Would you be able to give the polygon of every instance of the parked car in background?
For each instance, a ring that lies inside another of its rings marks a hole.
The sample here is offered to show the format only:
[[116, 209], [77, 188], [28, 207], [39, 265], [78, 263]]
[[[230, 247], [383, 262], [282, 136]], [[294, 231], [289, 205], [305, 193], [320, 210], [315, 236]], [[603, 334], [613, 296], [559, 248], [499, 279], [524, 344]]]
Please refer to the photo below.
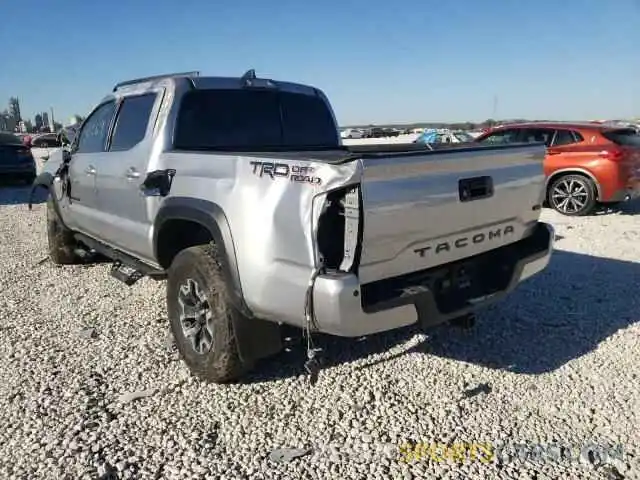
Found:
[[31, 150], [33, 155], [36, 160], [40, 159], [44, 161], [48, 160], [52, 152], [62, 147], [62, 144], [59, 137], [56, 133], [47, 133], [34, 136], [31, 142]]
[[374, 127], [364, 131], [364, 138], [378, 138], [395, 137], [399, 135], [400, 133], [398, 130], [389, 128], [378, 127]]
[[459, 131], [440, 131], [434, 129], [430, 130], [427, 130], [416, 139], [412, 143], [431, 144], [456, 144], [473, 142], [474, 138], [469, 135], [465, 132]]
[[363, 132], [359, 129], [352, 128], [348, 128], [340, 132], [341, 138], [346, 139], [358, 139], [363, 138]]
[[598, 203], [614, 204], [640, 195], [640, 137], [635, 129], [626, 127], [614, 127], [596, 123], [533, 122], [524, 124], [512, 124], [494, 128], [475, 139], [477, 143], [499, 145], [517, 143], [544, 142], [547, 148], [544, 169], [547, 180], [547, 202], [550, 207], [565, 215], [574, 216], [588, 215], [594, 211]]
[[32, 153], [19, 137], [9, 132], [0, 132], [0, 176], [4, 179], [18, 180], [28, 184], [32, 183], [36, 176], [36, 165]]

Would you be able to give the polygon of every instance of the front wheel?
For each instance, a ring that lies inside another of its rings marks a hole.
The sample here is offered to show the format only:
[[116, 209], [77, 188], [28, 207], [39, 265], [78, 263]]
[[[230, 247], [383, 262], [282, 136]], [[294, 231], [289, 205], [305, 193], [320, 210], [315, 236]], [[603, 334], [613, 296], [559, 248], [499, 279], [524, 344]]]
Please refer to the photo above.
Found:
[[177, 254], [167, 273], [167, 299], [168, 315], [173, 335], [179, 352], [192, 373], [204, 381], [216, 383], [223, 383], [237, 379], [248, 369], [248, 365], [241, 360], [234, 328], [243, 318], [242, 313], [231, 303], [229, 289], [224, 278], [220, 262], [213, 245], [201, 245], [188, 248]]
[[548, 192], [548, 202], [550, 207], [562, 214], [568, 216], [583, 216], [588, 215], [594, 211], [597, 202], [596, 195], [596, 189], [592, 180], [581, 175], [570, 174], [561, 176], [554, 180], [551, 185]]
[[50, 259], [54, 264], [63, 265], [77, 264], [83, 261], [76, 253], [77, 243], [73, 236], [73, 232], [68, 229], [62, 222], [56, 210], [51, 193], [47, 201], [46, 213], [48, 246]]

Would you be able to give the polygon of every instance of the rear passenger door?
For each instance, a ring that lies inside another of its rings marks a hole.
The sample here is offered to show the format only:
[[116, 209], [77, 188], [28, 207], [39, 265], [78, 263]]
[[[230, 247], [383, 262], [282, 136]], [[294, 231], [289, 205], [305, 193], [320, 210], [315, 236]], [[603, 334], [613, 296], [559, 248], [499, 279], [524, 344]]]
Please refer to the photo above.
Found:
[[147, 206], [153, 199], [142, 195], [140, 187], [146, 176], [153, 142], [152, 136], [158, 109], [163, 96], [158, 91], [139, 95], [124, 97], [119, 103], [112, 134], [107, 147], [107, 153], [98, 167], [97, 185], [98, 203], [102, 219], [102, 227], [99, 233], [101, 239], [119, 249], [146, 259], [150, 259], [148, 234], [151, 226]]
[[591, 159], [593, 155], [592, 151], [578, 148], [574, 148], [585, 140], [579, 132], [569, 129], [557, 129], [552, 142], [547, 151], [547, 159], [545, 163], [545, 172], [548, 176], [555, 171], [567, 168], [574, 168], [583, 162]]

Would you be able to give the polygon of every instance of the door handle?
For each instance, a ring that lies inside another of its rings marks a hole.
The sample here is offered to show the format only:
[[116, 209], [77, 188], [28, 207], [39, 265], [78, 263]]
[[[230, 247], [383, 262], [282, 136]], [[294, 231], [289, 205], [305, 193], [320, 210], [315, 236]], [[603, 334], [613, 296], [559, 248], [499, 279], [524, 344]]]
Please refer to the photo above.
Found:
[[96, 173], [96, 168], [90, 165], [85, 169], [85, 173], [88, 175], [95, 175]]
[[127, 170], [126, 174], [126, 178], [130, 180], [136, 179], [140, 177], [141, 174], [133, 167], [131, 167]]

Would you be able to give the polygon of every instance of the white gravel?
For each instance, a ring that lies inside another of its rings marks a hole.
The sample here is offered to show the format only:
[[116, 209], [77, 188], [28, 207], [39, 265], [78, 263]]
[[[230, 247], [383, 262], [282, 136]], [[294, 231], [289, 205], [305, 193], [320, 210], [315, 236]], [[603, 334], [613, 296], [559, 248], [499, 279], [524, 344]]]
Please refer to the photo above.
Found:
[[[320, 339], [327, 365], [315, 387], [307, 386], [301, 368], [303, 350], [298, 346], [262, 366], [243, 383], [225, 386], [202, 384], [190, 377], [184, 363], [167, 350], [163, 284], [145, 279], [130, 288], [109, 277], [107, 265], [56, 267], [47, 262], [43, 204], [27, 211], [25, 189], [0, 188], [0, 291], [0, 479], [157, 478], [177, 479], [222, 478], [306, 479], [325, 478], [534, 478], [639, 478], [640, 464], [640, 359], [640, 265], [639, 260], [640, 204], [627, 206], [624, 212], [571, 220], [545, 210], [543, 217], [556, 225], [560, 237], [552, 264], [545, 273], [523, 285], [507, 300], [483, 313], [474, 329], [466, 332], [443, 326], [423, 334], [411, 328], [360, 340]], [[516, 442], [549, 444], [555, 441], [572, 447], [573, 460], [499, 458], [487, 463], [476, 460], [460, 464], [428, 458], [402, 463], [399, 447], [411, 441], [430, 443], [489, 442], [510, 452]], [[622, 445], [622, 460], [611, 457], [604, 467], [585, 454], [579, 461], [580, 447], [592, 444]], [[279, 448], [301, 449], [294, 452], [272, 451]]]

